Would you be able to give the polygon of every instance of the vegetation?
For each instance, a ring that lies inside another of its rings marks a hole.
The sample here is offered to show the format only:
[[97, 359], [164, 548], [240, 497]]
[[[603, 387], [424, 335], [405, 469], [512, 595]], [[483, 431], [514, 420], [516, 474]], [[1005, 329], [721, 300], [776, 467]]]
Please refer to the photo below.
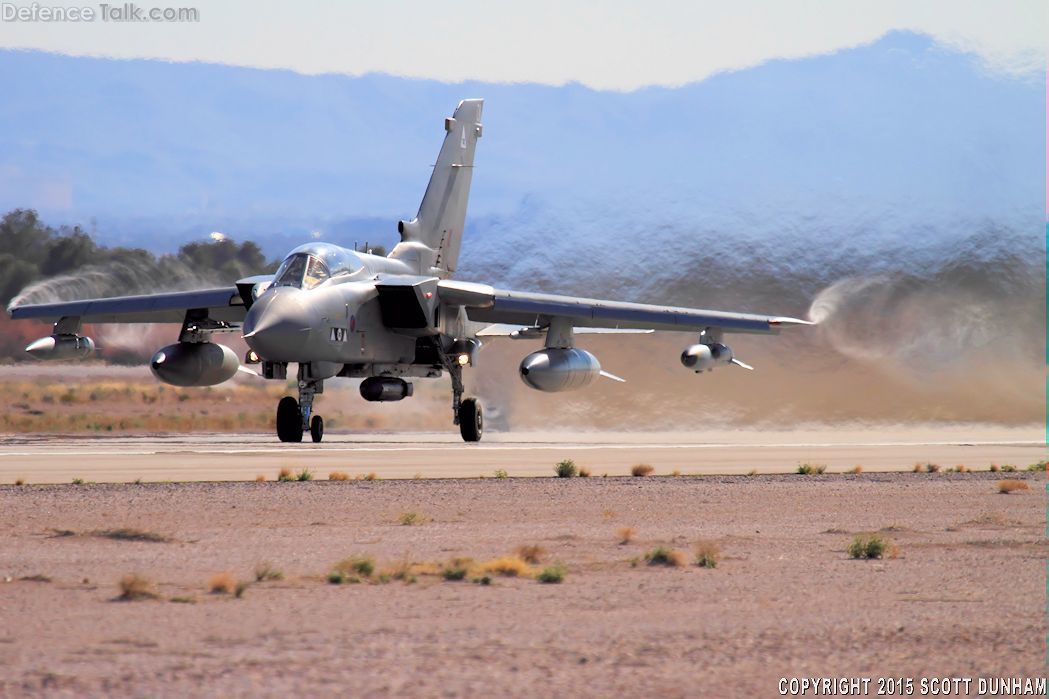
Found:
[[644, 477], [653, 473], [654, 469], [651, 465], [645, 464], [636, 464], [631, 469], [631, 475], [635, 477]]
[[497, 469], [494, 473], [494, 477], [498, 479], [503, 479], [508, 477], [508, 472], [504, 469]]
[[1013, 479], [1006, 479], [998, 482], [998, 492], [1002, 494], [1008, 494], [1017, 491], [1026, 491], [1030, 489], [1028, 484], [1025, 481]]
[[621, 545], [625, 545], [631, 542], [634, 538], [635, 532], [633, 528], [629, 527], [623, 527], [618, 529], [616, 533]]
[[540, 583], [551, 584], [558, 584], [563, 582], [566, 572], [565, 568], [561, 565], [557, 564], [545, 568], [539, 572], [536, 578]]
[[333, 568], [333, 571], [341, 572], [345, 574], [356, 574], [365, 577], [369, 577], [375, 572], [375, 562], [372, 557], [364, 555], [355, 555], [338, 562]]
[[306, 481], [311, 481], [313, 478], [313, 474], [308, 468], [304, 468], [296, 474], [296, 480], [301, 482]]
[[720, 559], [720, 549], [714, 541], [702, 540], [695, 545], [695, 562], [698, 567], [715, 569]]
[[853, 541], [848, 545], [847, 552], [850, 557], [856, 559], [881, 559], [889, 546], [887, 541], [877, 534], [861, 534], [854, 537]]
[[398, 519], [401, 525], [410, 526], [417, 524], [420, 524], [424, 521], [418, 513], [410, 511], [411, 512], [405, 512], [400, 515]]
[[1017, 470], [1016, 466], [1009, 464], [1001, 466], [1001, 472], [1016, 472]]
[[803, 475], [816, 475], [825, 473], [826, 469], [826, 465], [804, 463], [797, 466], [797, 473]]
[[234, 594], [237, 589], [238, 583], [232, 574], [228, 572], [224, 572], [213, 575], [209, 580], [208, 585], [209, 591], [213, 594]]
[[74, 485], [82, 485], [85, 483], [84, 479], [77, 477], [72, 479], [71, 483]]
[[578, 476], [583, 478], [590, 477], [591, 473], [590, 469], [586, 467], [580, 466], [578, 470]]
[[660, 546], [647, 552], [644, 556], [645, 561], [651, 566], [683, 567], [686, 563], [687, 557], [684, 552]]
[[97, 531], [93, 533], [96, 536], [115, 540], [157, 543], [166, 543], [172, 540], [168, 537], [154, 533], [131, 528], [120, 528], [116, 529]]
[[546, 552], [541, 546], [532, 544], [534, 545], [523, 545], [518, 547], [516, 551], [518, 557], [530, 564], [538, 564]]
[[255, 578], [256, 582], [262, 582], [282, 580], [285, 577], [282, 571], [274, 567], [268, 562], [258, 564], [255, 569]]
[[443, 568], [441, 572], [442, 577], [447, 581], [461, 581], [465, 579], [469, 571], [468, 564], [457, 561], [452, 561]]
[[856, 475], [860, 474], [863, 472], [863, 468], [861, 465], [857, 465], [848, 471], [848, 473]]
[[1043, 460], [1036, 463], [1032, 464], [1027, 467], [1027, 471], [1036, 472], [1046, 472], [1049, 461]]
[[533, 572], [531, 567], [524, 560], [517, 556], [505, 556], [485, 562], [480, 567], [481, 572], [486, 573], [492, 573], [508, 577], [527, 577], [531, 576]]
[[561, 461], [555, 465], [555, 471], [558, 478], [570, 478], [575, 477], [578, 473], [577, 467], [573, 460], [569, 459]]
[[294, 478], [291, 469], [283, 467], [279, 470], [277, 478], [278, 482], [289, 482], [294, 480]]
[[258, 474], [255, 478], [256, 483], [257, 482], [264, 482], [267, 480], [265, 475], [263, 474]]
[[156, 599], [158, 596], [154, 590], [151, 582], [147, 579], [135, 573], [131, 573], [122, 577], [119, 583], [120, 595], [116, 598], [121, 601], [134, 601], [152, 599]]

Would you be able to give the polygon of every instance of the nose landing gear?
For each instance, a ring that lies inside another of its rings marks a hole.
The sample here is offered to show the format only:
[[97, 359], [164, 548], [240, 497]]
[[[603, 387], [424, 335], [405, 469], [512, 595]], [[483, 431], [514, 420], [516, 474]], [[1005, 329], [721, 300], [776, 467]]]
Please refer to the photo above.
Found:
[[297, 400], [291, 396], [287, 396], [281, 399], [278, 405], [276, 419], [276, 429], [278, 438], [282, 442], [302, 442], [304, 433], [309, 432], [313, 442], [318, 443], [322, 441], [324, 432], [323, 419], [318, 415], [312, 415], [312, 405], [315, 394], [323, 392], [323, 385], [322, 381], [299, 380], [299, 396]]

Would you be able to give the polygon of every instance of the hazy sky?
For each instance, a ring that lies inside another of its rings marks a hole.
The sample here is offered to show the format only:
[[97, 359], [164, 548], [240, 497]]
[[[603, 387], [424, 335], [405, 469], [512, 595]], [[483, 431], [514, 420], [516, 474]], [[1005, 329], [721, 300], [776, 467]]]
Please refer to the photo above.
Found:
[[[722, 71], [754, 65], [773, 58], [817, 54], [868, 42], [893, 29], [918, 30], [952, 45], [978, 51], [993, 68], [1013, 72], [1045, 69], [1049, 28], [1049, 3], [1044, 0], [680, 0], [607, 0], [600, 2], [570, 0], [458, 3], [406, 0], [336, 2], [319, 0], [141, 0], [141, 8], [196, 7], [201, 15], [198, 23], [38, 22], [0, 21], [0, 47], [32, 48], [77, 55], [195, 60], [248, 66], [289, 68], [304, 73], [335, 72], [353, 74], [372, 72], [445, 80], [524, 81], [558, 84], [574, 80], [596, 88], [629, 89], [645, 85], [678, 85]], [[43, 6], [100, 7], [83, 1], [37, 0]], [[31, 0], [0, 0], [1, 4], [29, 7]]]

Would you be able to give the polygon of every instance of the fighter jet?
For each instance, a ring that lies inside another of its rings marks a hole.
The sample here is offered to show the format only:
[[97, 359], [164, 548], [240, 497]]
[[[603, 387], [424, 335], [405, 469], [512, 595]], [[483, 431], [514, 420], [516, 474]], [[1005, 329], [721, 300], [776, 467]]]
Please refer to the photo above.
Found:
[[[466, 99], [444, 121], [444, 140], [416, 217], [396, 224], [402, 240], [384, 257], [318, 241], [292, 249], [274, 274], [240, 279], [230, 286], [205, 290], [14, 306], [8, 309], [13, 318], [53, 320], [53, 333], [30, 344], [25, 351], [40, 359], [84, 358], [96, 349], [92, 339], [82, 335], [82, 323], [182, 323], [177, 342], [155, 352], [149, 365], [158, 380], [178, 386], [210, 386], [229, 380], [247, 365], [257, 365], [263, 378], [286, 382], [290, 364], [297, 365], [297, 396], [282, 397], [276, 409], [276, 433], [281, 442], [301, 442], [307, 432], [314, 443], [323, 440], [324, 423], [313, 407], [327, 380], [341, 377], [361, 379], [360, 394], [367, 401], [398, 401], [413, 395], [412, 379], [451, 377], [453, 422], [466, 442], [480, 441], [484, 424], [482, 406], [476, 397], [464, 397], [463, 370], [475, 364], [483, 338], [544, 339], [544, 347], [525, 356], [517, 371], [526, 385], [539, 391], [556, 392], [580, 389], [601, 377], [623, 380], [604, 371], [596, 356], [576, 346], [576, 336], [584, 333], [674, 331], [696, 333], [698, 338], [684, 349], [679, 361], [696, 374], [729, 365], [748, 368], [723, 341], [726, 332], [776, 334], [784, 327], [812, 324], [797, 318], [650, 305], [508, 290], [453, 279], [460, 251], [477, 143], [482, 133], [482, 99]], [[249, 348], [243, 363], [230, 348], [212, 341], [217, 334], [240, 332]]]

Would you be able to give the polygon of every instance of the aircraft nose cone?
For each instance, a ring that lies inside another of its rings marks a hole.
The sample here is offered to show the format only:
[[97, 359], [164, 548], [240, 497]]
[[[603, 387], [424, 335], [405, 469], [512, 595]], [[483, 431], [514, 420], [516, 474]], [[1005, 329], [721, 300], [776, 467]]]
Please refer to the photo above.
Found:
[[310, 316], [307, 309], [298, 297], [301, 292], [293, 289], [278, 289], [259, 298], [247, 313], [243, 327], [245, 341], [262, 359], [273, 361], [297, 361], [302, 349], [308, 340], [311, 329]]

